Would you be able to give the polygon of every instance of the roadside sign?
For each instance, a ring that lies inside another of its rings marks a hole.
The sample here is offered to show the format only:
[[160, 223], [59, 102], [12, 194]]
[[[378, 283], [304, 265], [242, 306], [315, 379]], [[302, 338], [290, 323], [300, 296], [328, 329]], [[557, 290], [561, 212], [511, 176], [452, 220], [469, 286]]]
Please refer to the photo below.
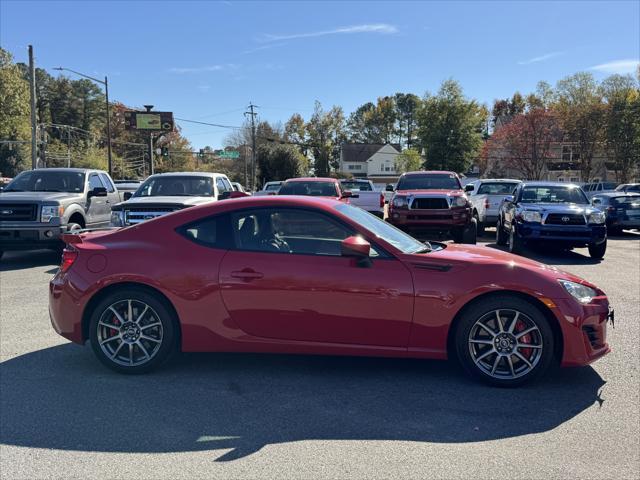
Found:
[[124, 113], [125, 121], [125, 129], [130, 130], [153, 131], [173, 131], [174, 127], [173, 112], [147, 112], [127, 111]]
[[224, 159], [238, 159], [240, 156], [240, 152], [231, 150], [229, 151], [221, 151], [218, 153], [216, 153], [217, 156]]

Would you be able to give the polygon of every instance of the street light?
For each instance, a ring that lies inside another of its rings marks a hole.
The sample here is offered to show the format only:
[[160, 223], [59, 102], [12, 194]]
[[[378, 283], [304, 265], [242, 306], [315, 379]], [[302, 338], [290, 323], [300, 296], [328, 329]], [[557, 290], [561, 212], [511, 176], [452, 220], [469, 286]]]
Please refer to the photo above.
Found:
[[98, 79], [81, 73], [74, 70], [62, 67], [58, 67], [53, 70], [73, 72], [75, 74], [101, 84], [105, 86], [106, 108], [106, 115], [107, 137], [107, 145], [108, 167], [108, 172], [111, 177], [112, 175], [112, 152], [111, 137], [110, 114], [110, 110], [108, 88], [108, 79], [105, 74], [104, 81]]

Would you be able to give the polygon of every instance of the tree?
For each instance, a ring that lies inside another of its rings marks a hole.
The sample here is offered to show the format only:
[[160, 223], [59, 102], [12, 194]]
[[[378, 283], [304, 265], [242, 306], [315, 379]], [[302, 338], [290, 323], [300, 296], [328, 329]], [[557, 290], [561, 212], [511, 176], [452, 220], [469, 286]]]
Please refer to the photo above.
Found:
[[557, 83], [557, 102], [555, 107], [558, 112], [562, 127], [566, 135], [566, 140], [574, 144], [576, 152], [579, 156], [579, 167], [583, 181], [588, 182], [592, 179], [594, 168], [593, 159], [597, 147], [604, 140], [605, 124], [605, 110], [602, 96], [594, 79], [591, 74], [582, 72], [565, 78]]
[[603, 81], [601, 85], [601, 90], [606, 101], [605, 118], [606, 123], [605, 132], [605, 143], [608, 155], [613, 161], [617, 180], [622, 183], [626, 183], [632, 179], [635, 172], [640, 166], [640, 82], [636, 83], [631, 76], [612, 75]]
[[362, 105], [352, 112], [347, 121], [347, 128], [349, 140], [355, 143], [381, 143], [378, 132], [374, 123], [374, 119], [376, 107], [371, 101]]
[[422, 166], [423, 160], [418, 151], [414, 149], [406, 149], [400, 154], [396, 157], [395, 164], [396, 171], [399, 173], [403, 173], [407, 172], [420, 170]]
[[306, 169], [306, 159], [294, 146], [277, 144], [272, 146], [262, 145], [258, 148], [257, 155], [257, 160], [260, 171], [260, 176], [262, 183], [274, 180], [284, 180], [290, 178], [299, 177]]
[[344, 115], [341, 107], [335, 106], [328, 111], [323, 110], [320, 102], [316, 101], [314, 112], [306, 126], [307, 135], [312, 149], [314, 164], [314, 171], [317, 176], [328, 176], [331, 172], [331, 170], [337, 168], [339, 164], [340, 146], [345, 140], [346, 137], [344, 129]]
[[426, 95], [419, 116], [419, 138], [420, 144], [426, 153], [426, 167], [449, 170], [460, 172], [465, 171], [476, 158], [482, 145], [482, 133], [486, 117], [486, 109], [473, 100], [467, 100], [464, 96], [460, 86], [455, 80], [446, 80], [442, 85], [437, 95]]
[[398, 141], [403, 146], [403, 142], [409, 150], [415, 142], [415, 137], [417, 129], [417, 116], [421, 103], [420, 99], [417, 95], [411, 94], [397, 93], [394, 95], [396, 112]]
[[498, 128], [485, 145], [482, 155], [486, 170], [494, 163], [514, 169], [520, 173], [525, 180], [540, 180], [546, 168], [547, 163], [551, 156], [551, 148], [554, 142], [562, 140], [562, 133], [556, 115], [552, 112], [534, 104], [529, 107], [527, 111], [516, 116], [508, 123]]
[[296, 144], [299, 151], [306, 157], [308, 149], [306, 145], [306, 126], [303, 117], [299, 114], [295, 112], [285, 124], [284, 131], [284, 140]]
[[[27, 143], [30, 138], [30, 124], [29, 117], [30, 111], [28, 83], [24, 79], [19, 68], [13, 62], [11, 54], [0, 47], [0, 140], [13, 140]], [[28, 160], [31, 149], [27, 144], [18, 143], [9, 145], [2, 143], [0, 147], [0, 172], [6, 176], [13, 176], [18, 173], [28, 165]]]

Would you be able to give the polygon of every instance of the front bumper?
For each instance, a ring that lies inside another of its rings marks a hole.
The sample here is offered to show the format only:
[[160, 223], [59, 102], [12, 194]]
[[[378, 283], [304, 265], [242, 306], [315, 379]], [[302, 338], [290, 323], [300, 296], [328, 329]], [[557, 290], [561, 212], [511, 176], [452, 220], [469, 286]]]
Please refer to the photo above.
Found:
[[517, 235], [524, 241], [546, 241], [561, 242], [567, 244], [578, 246], [590, 244], [594, 243], [599, 244], [606, 240], [606, 225], [566, 225], [548, 225], [536, 223], [518, 223], [516, 231]]
[[471, 210], [467, 208], [453, 208], [449, 209], [391, 209], [388, 220], [393, 225], [404, 230], [450, 230], [456, 228], [462, 228], [469, 224], [471, 218]]
[[61, 234], [64, 233], [63, 228], [58, 224], [51, 224], [39, 223], [35, 225], [25, 225], [13, 223], [9, 224], [0, 225], [0, 250], [27, 250], [41, 248], [55, 247], [61, 245]]
[[564, 343], [561, 365], [566, 367], [588, 365], [611, 351], [607, 339], [607, 325], [610, 320], [613, 324], [613, 310], [609, 305], [608, 300], [605, 296], [595, 297], [591, 304], [583, 305], [571, 298], [555, 300], [556, 307], [552, 309], [561, 327]]

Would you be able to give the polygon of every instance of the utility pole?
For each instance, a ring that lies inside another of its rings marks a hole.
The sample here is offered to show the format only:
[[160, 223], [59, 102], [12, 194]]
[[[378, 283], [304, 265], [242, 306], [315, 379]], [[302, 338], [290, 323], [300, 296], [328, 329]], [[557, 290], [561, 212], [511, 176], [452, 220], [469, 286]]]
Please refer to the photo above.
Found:
[[29, 70], [30, 96], [31, 118], [31, 157], [32, 169], [37, 169], [37, 135], [36, 102], [36, 90], [35, 67], [32, 44], [28, 46], [29, 64]]
[[256, 139], [255, 120], [255, 116], [258, 114], [254, 112], [254, 108], [258, 108], [258, 106], [254, 105], [250, 102], [248, 107], [250, 111], [245, 113], [245, 115], [250, 115], [251, 119], [251, 125], [252, 147], [251, 172], [251, 190], [254, 191], [256, 190]]
[[108, 166], [108, 170], [109, 176], [113, 176], [112, 153], [111, 129], [110, 118], [110, 108], [108, 88], [108, 80], [105, 74], [104, 81], [106, 101], [106, 110], [107, 144]]

